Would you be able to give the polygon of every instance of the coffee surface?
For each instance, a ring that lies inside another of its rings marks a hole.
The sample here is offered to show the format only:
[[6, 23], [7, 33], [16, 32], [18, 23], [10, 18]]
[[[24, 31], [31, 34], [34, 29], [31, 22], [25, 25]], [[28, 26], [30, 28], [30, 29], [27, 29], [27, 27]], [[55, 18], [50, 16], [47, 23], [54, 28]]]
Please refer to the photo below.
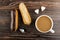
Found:
[[39, 18], [37, 22], [37, 27], [38, 27], [40, 31], [44, 32], [48, 31], [51, 27], [52, 24], [50, 19], [48, 17], [44, 16], [43, 16]]

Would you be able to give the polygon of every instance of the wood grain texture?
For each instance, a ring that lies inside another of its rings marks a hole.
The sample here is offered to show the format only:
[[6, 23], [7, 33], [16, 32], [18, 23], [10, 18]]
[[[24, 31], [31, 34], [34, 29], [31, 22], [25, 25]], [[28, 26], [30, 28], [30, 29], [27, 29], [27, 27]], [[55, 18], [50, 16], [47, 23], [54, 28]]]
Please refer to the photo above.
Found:
[[[32, 22], [31, 25], [28, 27], [27, 26], [23, 24], [22, 18], [20, 12], [19, 12], [19, 21], [20, 23], [19, 23], [19, 28], [24, 28], [27, 31], [25, 33], [21, 33], [18, 28], [18, 30], [17, 32], [11, 32], [11, 30], [10, 30], [10, 20], [12, 19], [10, 18], [10, 9], [14, 9], [17, 8], [18, 9], [18, 3], [20, 3], [20, 1], [18, 0], [19, 2], [18, 1], [16, 5], [11, 5], [9, 6], [7, 5], [6, 7], [3, 8], [3, 7], [0, 7], [0, 39], [4, 38], [5, 39], [7, 40], [10, 39], [10, 40], [13, 40], [14, 39], [16, 40], [16, 39], [23, 39], [24, 40], [25, 39], [26, 40], [30, 39], [30, 40], [60, 40], [60, 31], [59, 30], [60, 30], [60, 1], [59, 0], [49, 0], [47, 1], [47, 0], [35, 0], [35, 1], [32, 1], [32, 0], [28, 2], [26, 2], [23, 0], [27, 7], [29, 11], [32, 18]], [[37, 31], [35, 27], [35, 20], [36, 20], [36, 18], [41, 15], [44, 15], [45, 14], [45, 15], [49, 15], [53, 20], [54, 21], [54, 27], [53, 27], [53, 30], [55, 30], [55, 33], [53, 34], [51, 32], [44, 34]], [[46, 10], [42, 12], [40, 8], [41, 6], [45, 6], [46, 7]], [[38, 8], [40, 9], [40, 11], [38, 15], [33, 11]], [[5, 10], [5, 9], [8, 9], [8, 10]], [[13, 2], [15, 2], [13, 1]], [[17, 5], [17, 6], [16, 6]], [[7, 7], [8, 6], [8, 7]], [[1, 9], [2, 9], [2, 10]]]

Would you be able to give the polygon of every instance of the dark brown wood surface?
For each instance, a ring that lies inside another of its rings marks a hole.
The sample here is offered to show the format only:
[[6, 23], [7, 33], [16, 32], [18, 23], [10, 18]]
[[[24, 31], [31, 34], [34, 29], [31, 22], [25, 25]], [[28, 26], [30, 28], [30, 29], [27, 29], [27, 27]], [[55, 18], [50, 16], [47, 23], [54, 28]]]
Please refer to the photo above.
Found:
[[[26, 39], [31, 40], [60, 40], [60, 0], [25, 0], [27, 1], [23, 0], [15, 0], [7, 1], [9, 0], [3, 1], [1, 0], [0, 3], [0, 39], [2, 39], [6, 40], [4, 39], [9, 40], [9, 39], [12, 40], [23, 39], [28, 40]], [[16, 7], [18, 10], [18, 5], [20, 2], [24, 2], [26, 5], [32, 18], [32, 21], [31, 25], [28, 26], [23, 24], [22, 18], [20, 12], [19, 13], [19, 28], [16, 32], [12, 32], [10, 28], [10, 23], [11, 19], [10, 15], [11, 17], [10, 12], [13, 8], [13, 11]], [[40, 16], [41, 15], [48, 15], [52, 18], [54, 23], [53, 30], [55, 30], [55, 33], [52, 34], [51, 32], [47, 33], [44, 34], [37, 31], [35, 27], [35, 21], [38, 16]], [[35, 9], [39, 8], [40, 10], [39, 14], [37, 15], [34, 11]], [[42, 12], [40, 8], [41, 6], [45, 6], [46, 8], [46, 10]], [[19, 30], [20, 28], [24, 28], [25, 29], [25, 33], [21, 33]], [[12, 2], [17, 2], [15, 4]], [[9, 5], [12, 3], [14, 5]], [[11, 10], [10, 11], [10, 9], [11, 9]]]

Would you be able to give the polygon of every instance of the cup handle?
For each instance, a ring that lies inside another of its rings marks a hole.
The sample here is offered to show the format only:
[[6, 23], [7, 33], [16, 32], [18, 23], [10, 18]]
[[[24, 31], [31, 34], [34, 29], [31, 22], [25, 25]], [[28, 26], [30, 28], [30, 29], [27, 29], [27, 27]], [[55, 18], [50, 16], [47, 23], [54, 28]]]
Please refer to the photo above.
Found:
[[52, 28], [50, 31], [51, 33], [55, 33], [55, 32]]

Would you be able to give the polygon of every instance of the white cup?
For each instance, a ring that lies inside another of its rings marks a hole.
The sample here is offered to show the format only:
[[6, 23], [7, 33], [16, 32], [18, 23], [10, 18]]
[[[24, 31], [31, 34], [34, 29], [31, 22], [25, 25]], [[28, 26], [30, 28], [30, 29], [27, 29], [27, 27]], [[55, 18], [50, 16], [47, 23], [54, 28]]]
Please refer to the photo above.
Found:
[[[38, 31], [42, 33], [46, 33], [49, 32], [54, 33], [56, 32], [52, 29], [53, 27], [53, 22], [52, 18], [47, 15], [42, 15], [38, 17], [35, 22], [35, 26]], [[51, 21], [52, 24], [50, 29], [48, 31], [44, 32], [39, 29], [36, 24], [37, 24], [38, 19], [43, 16], [44, 16], [48, 17]]]

